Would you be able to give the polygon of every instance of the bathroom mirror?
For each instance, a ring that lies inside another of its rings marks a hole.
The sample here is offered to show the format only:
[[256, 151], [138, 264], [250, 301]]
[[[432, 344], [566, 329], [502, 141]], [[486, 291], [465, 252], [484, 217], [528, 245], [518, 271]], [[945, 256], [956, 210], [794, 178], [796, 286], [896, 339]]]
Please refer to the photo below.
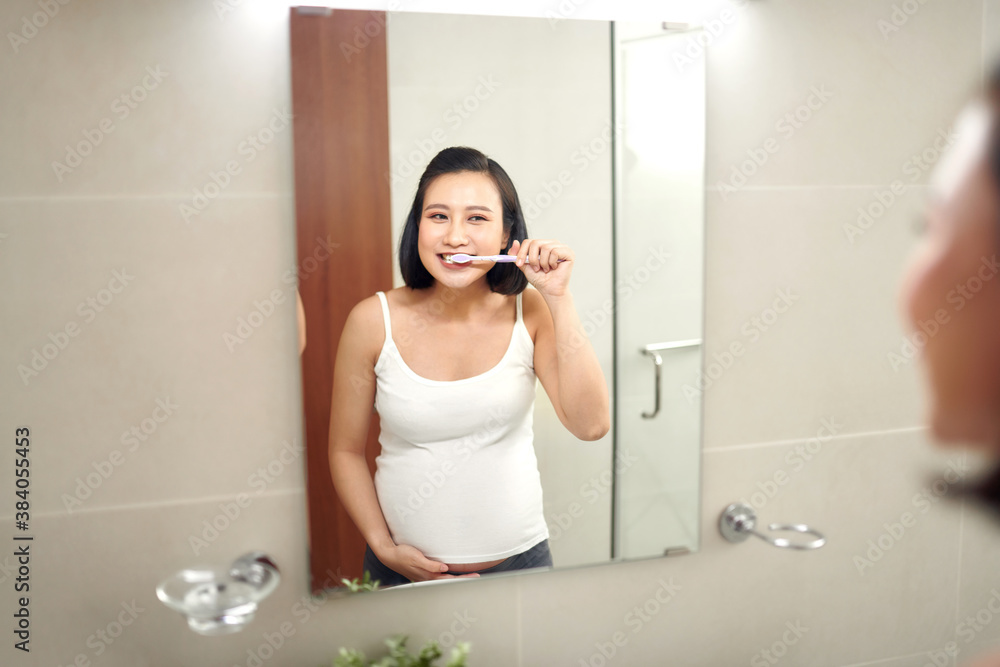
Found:
[[[389, 169], [383, 175], [390, 188], [393, 286], [402, 285], [395, 253], [404, 219], [423, 168], [440, 149], [454, 145], [474, 146], [499, 162], [515, 182], [525, 213], [530, 238], [556, 238], [573, 248], [577, 257], [571, 285], [579, 315], [602, 364], [612, 403], [612, 431], [598, 442], [580, 442], [561, 425], [540, 383], [537, 387], [533, 430], [555, 567], [578, 566], [692, 551], [698, 548], [701, 408], [705, 74], [701, 53], [689, 53], [698, 31], [661, 23], [639, 25], [565, 19], [539, 19], [390, 12], [385, 21]], [[328, 341], [309, 334], [307, 353], [333, 363], [339, 331]], [[365, 44], [341, 42], [341, 53], [326, 55], [350, 68], [352, 50], [364, 50]], [[324, 502], [312, 481], [330, 473], [310, 460], [310, 503]], [[306, 424], [325, 418], [306, 404]], [[307, 332], [318, 306], [306, 303]], [[312, 541], [329, 538], [312, 522]], [[295, 109], [297, 126], [312, 123]], [[352, 572], [353, 563], [336, 563], [342, 572]]]

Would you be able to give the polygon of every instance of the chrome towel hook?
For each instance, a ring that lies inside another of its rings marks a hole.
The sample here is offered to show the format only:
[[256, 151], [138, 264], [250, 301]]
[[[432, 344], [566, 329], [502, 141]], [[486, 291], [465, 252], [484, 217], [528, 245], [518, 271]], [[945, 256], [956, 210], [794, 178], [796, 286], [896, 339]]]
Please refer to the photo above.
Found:
[[803, 524], [781, 524], [773, 523], [768, 526], [768, 531], [792, 531], [802, 533], [809, 533], [818, 538], [808, 542], [793, 542], [785, 538], [769, 536], [755, 530], [757, 518], [754, 510], [751, 506], [741, 503], [729, 504], [720, 517], [720, 532], [728, 541], [736, 543], [744, 541], [750, 534], [754, 535], [776, 547], [804, 550], [821, 548], [826, 542], [825, 537], [815, 529]]

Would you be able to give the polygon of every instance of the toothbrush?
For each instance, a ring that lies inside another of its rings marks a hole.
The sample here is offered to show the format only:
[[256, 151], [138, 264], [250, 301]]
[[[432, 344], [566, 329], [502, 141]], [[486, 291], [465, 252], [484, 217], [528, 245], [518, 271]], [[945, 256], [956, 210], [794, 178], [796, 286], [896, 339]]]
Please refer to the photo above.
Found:
[[[451, 255], [450, 263], [463, 263], [473, 261], [513, 262], [517, 260], [517, 255], [501, 255], [479, 256], [474, 256], [462, 253], [459, 253]], [[558, 262], [567, 261], [564, 259], [559, 259]]]

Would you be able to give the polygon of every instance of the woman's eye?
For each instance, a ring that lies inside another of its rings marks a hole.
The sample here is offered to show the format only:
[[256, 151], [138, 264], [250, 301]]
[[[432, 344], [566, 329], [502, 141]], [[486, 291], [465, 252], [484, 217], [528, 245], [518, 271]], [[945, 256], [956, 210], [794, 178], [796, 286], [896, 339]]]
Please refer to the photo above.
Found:
[[446, 216], [444, 214], [438, 213], [433, 213], [435, 214], [430, 214], [429, 218], [433, 220], [441, 221], [446, 220]]
[[470, 222], [481, 222], [486, 220], [486, 218], [482, 216], [473, 216], [469, 218]]

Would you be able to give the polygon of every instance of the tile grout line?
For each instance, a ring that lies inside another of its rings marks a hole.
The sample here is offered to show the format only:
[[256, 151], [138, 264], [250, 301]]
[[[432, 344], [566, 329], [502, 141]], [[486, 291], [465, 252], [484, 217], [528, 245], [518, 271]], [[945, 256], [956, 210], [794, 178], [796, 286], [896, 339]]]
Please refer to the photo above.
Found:
[[874, 665], [884, 664], [898, 660], [914, 657], [926, 655], [926, 652], [919, 652], [915, 653], [894, 656], [873, 661], [869, 661], [860, 663], [852, 663], [848, 665], [844, 665], [841, 667], [868, 667]]
[[[716, 453], [758, 448], [775, 447], [805, 442], [818, 437], [814, 435], [790, 439], [731, 445], [707, 448], [702, 448], [703, 454]], [[894, 429], [866, 431], [834, 435], [827, 438], [824, 443], [835, 442], [833, 441], [876, 435], [890, 435], [894, 434], [927, 431], [927, 426], [917, 426]]]
[[[33, 513], [33, 518], [65, 518], [73, 515], [106, 512], [120, 510], [149, 509], [163, 507], [190, 505], [235, 499], [235, 497], [246, 492], [239, 492], [234, 495], [226, 495], [180, 499], [165, 501], [153, 501], [137, 503], [130, 503], [92, 508], [86, 508], [75, 510], [71, 512], [49, 511]], [[267, 496], [285, 496], [305, 493], [305, 488], [301, 489], [290, 489], [270, 491], [266, 491], [250, 496], [251, 500]], [[8, 516], [0, 516], [0, 521], [14, 520], [13, 514]]]
[[[867, 190], [884, 188], [892, 184], [890, 183], [885, 183], [881, 184], [852, 184], [810, 185], [779, 185], [767, 186], [763, 185], [755, 186], [745, 186], [738, 189], [742, 191], [797, 191], [820, 190]], [[928, 189], [929, 185], [925, 183], [904, 183], [903, 186], [908, 189]], [[705, 192], [720, 192], [724, 190], [716, 186], [705, 186]]]
[[[112, 195], [79, 195], [57, 196], [42, 195], [34, 196], [30, 195], [22, 196], [0, 196], [0, 204], [11, 202], [81, 201], [150, 200], [189, 200], [191, 195], [183, 194], [168, 194]], [[230, 200], [294, 197], [294, 192], [287, 192], [275, 191], [273, 192], [260, 192], [236, 194], [221, 194], [212, 198], [212, 201], [225, 199]]]

